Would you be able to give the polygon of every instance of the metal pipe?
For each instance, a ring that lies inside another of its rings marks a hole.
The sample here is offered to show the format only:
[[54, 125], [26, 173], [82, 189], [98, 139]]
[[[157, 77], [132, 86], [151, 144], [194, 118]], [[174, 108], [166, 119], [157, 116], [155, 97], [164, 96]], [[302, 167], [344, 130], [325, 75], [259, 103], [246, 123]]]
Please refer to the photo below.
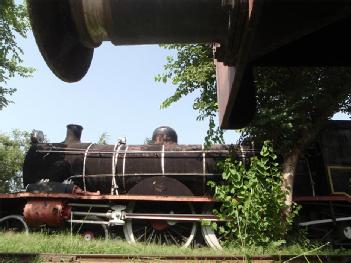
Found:
[[224, 221], [226, 220], [222, 220], [215, 216], [211, 214], [157, 214], [137, 213], [125, 213], [124, 215], [124, 219], [148, 220], [163, 220], [184, 221], [195, 221], [193, 222], [200, 221]]
[[67, 222], [72, 223], [79, 223], [92, 224], [96, 224], [103, 225], [101, 224], [109, 225], [109, 222], [105, 221], [101, 221], [87, 220], [67, 220]]
[[75, 24], [80, 36], [81, 36], [81, 40], [86, 47], [92, 48], [96, 47], [100, 45], [102, 41], [109, 39], [108, 33], [106, 27], [104, 23], [105, 19], [104, 17], [106, 13], [104, 9], [108, 1], [102, 0], [70, 0], [71, 13], [72, 13]]
[[[307, 226], [311, 225], [320, 224], [331, 223], [335, 221], [332, 219], [322, 219], [320, 220], [316, 220], [305, 222], [303, 222], [299, 223], [299, 226]], [[351, 217], [342, 217], [340, 218], [336, 218], [335, 220], [336, 222], [343, 221], [351, 221]]]
[[94, 212], [84, 212], [76, 211], [72, 211], [73, 216], [74, 215], [87, 216], [92, 216], [105, 217], [109, 218], [111, 217], [111, 213], [106, 212], [108, 213]]
[[[28, 11], [34, 35], [40, 50], [46, 62], [55, 75], [66, 82], [72, 82], [79, 81], [88, 71], [93, 56], [94, 48], [99, 46], [104, 41], [110, 41], [116, 45], [187, 43], [219, 43], [223, 46], [228, 46], [232, 40], [235, 32], [235, 40], [240, 44], [242, 35], [233, 25], [241, 24], [246, 20], [249, 9], [248, 0], [121, 0], [27, 0]], [[222, 56], [227, 51], [221, 51]]]
[[81, 40], [86, 47], [93, 48], [99, 46], [102, 41], [110, 41], [116, 45], [171, 43], [208, 43], [224, 41], [228, 34], [229, 22], [229, 15], [233, 7], [234, 1], [210, 0], [165, 0], [161, 1], [157, 0], [69, 0], [72, 17]]
[[[163, 176], [205, 176], [203, 177], [210, 176], [217, 176], [222, 175], [219, 173], [125, 173], [124, 176]], [[85, 177], [110, 177], [115, 176], [112, 174], [87, 174], [89, 175], [85, 175]], [[70, 176], [69, 179], [74, 178], [81, 178], [84, 176], [80, 175], [72, 175], [74, 176]], [[116, 174], [117, 176], [120, 174]]]
[[110, 205], [98, 204], [91, 204], [75, 203], [68, 203], [68, 206], [79, 207], [91, 207], [104, 208], [108, 208], [112, 207]]
[[[226, 150], [215, 150], [211, 151], [165, 151], [165, 153], [227, 153], [230, 151]], [[54, 150], [37, 150], [37, 152], [48, 153], [72, 153], [72, 154], [76, 153], [80, 153], [84, 154], [86, 152], [84, 151], [74, 151]], [[144, 153], [163, 153], [160, 151], [121, 151], [118, 153], [122, 154], [126, 154], [125, 153], [129, 154], [133, 154], [133, 153], [137, 154]], [[113, 151], [99, 151], [89, 150], [89, 154], [113, 154]]]

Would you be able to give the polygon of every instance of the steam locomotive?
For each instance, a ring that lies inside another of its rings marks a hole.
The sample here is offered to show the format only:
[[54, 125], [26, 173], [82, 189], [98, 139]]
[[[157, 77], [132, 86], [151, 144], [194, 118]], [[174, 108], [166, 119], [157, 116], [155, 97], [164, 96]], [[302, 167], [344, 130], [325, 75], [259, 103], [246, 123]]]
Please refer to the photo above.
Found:
[[[217, 205], [207, 184], [209, 180], [220, 180], [220, 171], [216, 163], [232, 154], [238, 159], [245, 161], [257, 153], [252, 147], [237, 145], [234, 152], [226, 145], [214, 145], [209, 148], [199, 145], [177, 145], [177, 134], [172, 128], [164, 126], [158, 128], [154, 131], [151, 144], [139, 145], [128, 145], [124, 138], [120, 139], [113, 145], [81, 143], [80, 138], [83, 127], [77, 125], [68, 125], [66, 139], [61, 143], [45, 143], [41, 132], [35, 131], [32, 135], [32, 144], [26, 156], [23, 168], [23, 180], [26, 190], [18, 193], [0, 195], [0, 224], [3, 229], [14, 229], [35, 230], [45, 227], [52, 231], [68, 229], [73, 233], [80, 232], [87, 240], [95, 237], [110, 238], [122, 232], [129, 243], [141, 242], [178, 245], [185, 247], [192, 245], [200, 237], [210, 246], [216, 249], [222, 248], [214, 230], [208, 225], [200, 224], [200, 220], [219, 221], [212, 213], [213, 207]], [[349, 243], [351, 239], [350, 183], [351, 171], [351, 121], [331, 121], [322, 131], [315, 142], [306, 150], [299, 162], [294, 187], [294, 200], [303, 206], [296, 224], [307, 229], [312, 238], [329, 239], [341, 244]]]

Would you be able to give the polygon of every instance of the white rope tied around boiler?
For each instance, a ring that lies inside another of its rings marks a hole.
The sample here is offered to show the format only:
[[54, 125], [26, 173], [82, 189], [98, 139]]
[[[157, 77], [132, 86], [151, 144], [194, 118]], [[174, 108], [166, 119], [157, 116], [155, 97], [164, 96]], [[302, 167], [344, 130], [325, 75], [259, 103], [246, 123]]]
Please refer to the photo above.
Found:
[[123, 182], [123, 186], [125, 190], [125, 176], [124, 178], [125, 173], [125, 169], [126, 157], [128, 149], [128, 147], [127, 145], [124, 152], [123, 161], [122, 176]]
[[203, 163], [202, 161], [203, 171], [203, 186], [205, 190], [206, 184], [206, 156], [205, 145], [202, 145], [202, 155]]
[[[115, 192], [117, 196], [118, 194], [118, 186], [116, 182], [116, 168], [118, 160], [119, 152], [120, 152], [121, 144], [120, 140], [118, 140], [115, 145], [113, 150], [112, 161], [112, 177], [111, 190], [111, 194], [112, 196]], [[116, 151], [116, 147], [117, 149], [117, 154]]]
[[82, 172], [83, 178], [83, 183], [84, 191], [86, 191], [86, 183], [85, 179], [86, 167], [86, 163], [88, 152], [90, 148], [93, 144], [92, 142], [86, 149], [84, 154], [83, 167], [83, 174]]
[[161, 167], [162, 173], [164, 176], [165, 172], [165, 145], [162, 145], [161, 161]]

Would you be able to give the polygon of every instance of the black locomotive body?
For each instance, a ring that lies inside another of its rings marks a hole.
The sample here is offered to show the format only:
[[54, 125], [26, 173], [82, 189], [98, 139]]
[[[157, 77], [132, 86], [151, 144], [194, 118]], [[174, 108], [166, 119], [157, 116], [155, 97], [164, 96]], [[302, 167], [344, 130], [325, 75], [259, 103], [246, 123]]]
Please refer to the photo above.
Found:
[[[215, 145], [209, 148], [199, 145], [178, 145], [176, 132], [168, 127], [161, 127], [155, 130], [151, 144], [139, 145], [127, 145], [124, 139], [120, 139], [113, 145], [105, 145], [80, 142], [82, 127], [78, 125], [68, 125], [66, 140], [61, 143], [42, 143], [36, 135], [32, 139], [32, 145], [26, 157], [23, 169], [23, 182], [27, 187], [25, 192], [0, 196], [0, 220], [7, 221], [35, 229], [44, 225], [56, 229], [69, 227], [73, 233], [76, 225], [85, 225], [78, 229], [89, 239], [95, 235], [107, 237], [115, 234], [115, 229], [122, 225], [125, 238], [131, 243], [140, 241], [157, 242], [187, 246], [191, 245], [197, 232], [212, 248], [221, 248], [216, 235], [209, 226], [198, 224], [203, 220], [214, 221], [218, 220], [212, 213], [212, 209], [216, 204], [207, 185], [208, 180], [220, 180], [220, 172], [217, 163], [231, 154], [244, 161], [249, 160], [257, 151], [249, 147], [236, 146], [234, 151], [225, 145]], [[300, 158], [294, 184], [294, 200], [303, 206], [296, 224], [302, 227], [306, 227], [313, 238], [331, 239], [338, 242], [351, 243], [351, 199], [350, 195], [351, 169], [351, 121], [331, 121], [319, 135], [317, 139]]]
[[[45, 143], [33, 144], [26, 157], [23, 169], [23, 175], [24, 185], [33, 184], [45, 179], [56, 182], [71, 181], [85, 191], [95, 192], [99, 191], [102, 194], [151, 194], [153, 190], [147, 185], [139, 192], [134, 186], [148, 178], [154, 178], [159, 180], [166, 177], [175, 179], [182, 183], [190, 190], [191, 194], [176, 192], [181, 189], [168, 188], [166, 192], [159, 191], [152, 194], [181, 195], [191, 195], [202, 196], [208, 194], [206, 184], [209, 179], [213, 179], [220, 174], [216, 162], [228, 156], [229, 150], [227, 146], [215, 145], [205, 150], [203, 145], [178, 145], [175, 141], [169, 140], [156, 143], [141, 145], [128, 145], [120, 139], [115, 145], [107, 145], [84, 143], [80, 142], [81, 127], [77, 125], [68, 125], [67, 137], [64, 142], [51, 144]], [[164, 130], [171, 129], [163, 126]]]

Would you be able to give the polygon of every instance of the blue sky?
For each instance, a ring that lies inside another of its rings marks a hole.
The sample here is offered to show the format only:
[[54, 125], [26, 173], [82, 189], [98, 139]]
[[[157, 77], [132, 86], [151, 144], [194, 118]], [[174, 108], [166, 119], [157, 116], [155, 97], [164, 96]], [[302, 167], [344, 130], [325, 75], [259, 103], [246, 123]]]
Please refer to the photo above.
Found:
[[[14, 102], [0, 112], [0, 132], [8, 132], [16, 128], [29, 131], [36, 129], [43, 130], [50, 142], [58, 142], [64, 139], [67, 124], [71, 123], [80, 124], [84, 127], [82, 141], [89, 142], [95, 142], [103, 132], [107, 132], [109, 136], [109, 142], [113, 144], [118, 137], [126, 136], [128, 143], [137, 144], [143, 143], [146, 137], [150, 137], [154, 129], [161, 125], [167, 125], [172, 127], [177, 131], [179, 142], [185, 144], [202, 143], [207, 130], [207, 123], [196, 121], [196, 113], [192, 108], [193, 96], [186, 97], [168, 109], [160, 109], [160, 103], [174, 92], [175, 87], [171, 85], [165, 85], [154, 81], [155, 75], [162, 72], [166, 57], [170, 52], [155, 45], [141, 46], [114, 46], [109, 43], [105, 43], [95, 51], [91, 67], [86, 76], [78, 83], [66, 83], [58, 79], [47, 67], [37, 48], [32, 32], [28, 32], [28, 39], [18, 39], [19, 44], [23, 48], [25, 65], [33, 67], [37, 70], [30, 79], [17, 77], [8, 82], [8, 87], [15, 87], [17, 91], [11, 98]], [[239, 136], [233, 131], [228, 131], [226, 135], [226, 142], [234, 143]]]

